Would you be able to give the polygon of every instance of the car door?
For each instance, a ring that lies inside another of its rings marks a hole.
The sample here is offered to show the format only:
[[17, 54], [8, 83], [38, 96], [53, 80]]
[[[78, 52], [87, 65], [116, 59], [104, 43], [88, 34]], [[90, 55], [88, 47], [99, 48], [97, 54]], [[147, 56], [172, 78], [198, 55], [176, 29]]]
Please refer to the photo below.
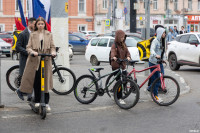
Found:
[[[188, 54], [187, 61], [192, 62], [190, 63], [195, 63], [199, 64], [199, 60], [200, 48], [199, 41], [196, 35], [192, 34], [191, 34], [189, 38], [188, 44], [186, 50], [187, 48], [188, 53], [186, 54]], [[191, 42], [198, 42], [196, 44], [192, 44]]]
[[99, 61], [106, 61], [106, 58], [107, 54], [106, 56], [107, 47], [109, 39], [110, 38], [100, 38], [102, 39], [98, 42], [96, 51], [94, 52], [96, 52], [96, 56]]
[[186, 61], [188, 57], [187, 58], [188, 54], [187, 50], [188, 42], [188, 41], [190, 34], [186, 34], [188, 35], [182, 35], [180, 39], [180, 42], [174, 47], [176, 50], [176, 56], [178, 61]]
[[85, 48], [87, 44], [86, 43], [84, 39], [75, 35], [69, 35], [69, 43], [73, 45], [73, 51], [76, 52], [85, 52]]

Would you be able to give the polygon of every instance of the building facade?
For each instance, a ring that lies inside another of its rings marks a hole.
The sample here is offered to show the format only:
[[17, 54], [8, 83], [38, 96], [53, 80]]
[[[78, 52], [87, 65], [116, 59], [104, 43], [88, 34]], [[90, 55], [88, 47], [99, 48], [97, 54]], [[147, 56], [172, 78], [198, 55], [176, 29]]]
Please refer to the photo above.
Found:
[[[183, 26], [188, 30], [186, 31], [191, 32], [200, 32], [200, 0], [150, 0], [150, 15], [151, 13], [150, 22], [150, 27], [154, 28], [153, 27], [158, 24], [164, 25], [167, 29], [168, 28], [171, 26], [177, 26], [180, 31], [182, 25]], [[138, 5], [139, 7], [137, 11], [137, 27], [145, 27], [145, 7], [144, 9], [145, 4], [144, 0], [138, 0]]]
[[87, 31], [93, 31], [94, 29], [94, 0], [68, 0], [69, 6], [69, 23], [68, 21], [69, 27], [69, 32]]
[[[15, 19], [13, 18], [17, 17], [20, 17], [20, 14], [17, 0], [0, 0], [0, 32], [5, 31], [14, 31], [16, 27], [15, 26]], [[27, 0], [21, 0], [22, 5], [24, 10], [25, 17], [29, 16], [28, 15], [28, 11]]]

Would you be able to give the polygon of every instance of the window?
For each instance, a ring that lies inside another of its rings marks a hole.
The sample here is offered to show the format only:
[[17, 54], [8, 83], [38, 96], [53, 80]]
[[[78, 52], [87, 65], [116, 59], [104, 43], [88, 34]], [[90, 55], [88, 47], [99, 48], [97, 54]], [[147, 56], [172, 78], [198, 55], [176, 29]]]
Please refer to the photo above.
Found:
[[0, 24], [0, 32], [5, 31], [5, 24]]
[[185, 43], [187, 43], [189, 38], [189, 35], [183, 35], [182, 37], [181, 35], [180, 42]]
[[153, 0], [153, 9], [156, 10], [158, 9], [157, 4], [158, 6], [158, 0]]
[[98, 46], [103, 47], [107, 47], [107, 44], [109, 39], [101, 39], [98, 44]]
[[103, 0], [103, 8], [106, 9], [108, 8], [108, 0]]
[[136, 47], [137, 45], [137, 41], [134, 39], [126, 39], [126, 41], [125, 42], [127, 47]]
[[178, 0], [175, 0], [174, 3], [174, 10], [177, 11], [178, 9]]
[[0, 11], [2, 11], [3, 5], [3, 0], [0, 0]]
[[191, 10], [192, 10], [192, 0], [188, 0], [188, 9]]
[[191, 35], [189, 38], [189, 41], [188, 42], [194, 41], [198, 42], [198, 40], [196, 36], [195, 35]]
[[200, 10], [200, 0], [198, 0], [198, 10]]
[[[18, 11], [19, 11], [19, 9], [18, 0], [15, 0], [15, 10]], [[24, 0], [21, 0], [22, 8], [24, 8]]]
[[110, 48], [114, 43], [114, 39], [110, 39], [109, 46]]
[[85, 12], [85, 0], [79, 0], [79, 12]]
[[174, 39], [179, 42], [180, 42], [180, 40], [181, 36], [179, 36]]
[[100, 39], [93, 39], [91, 42], [91, 46], [96, 46], [99, 40]]
[[80, 38], [75, 36], [69, 36], [69, 40], [78, 41], [80, 41]]
[[169, 9], [169, 0], [165, 0], [165, 10]]
[[79, 32], [86, 31], [87, 30], [86, 25], [78, 25], [78, 30]]

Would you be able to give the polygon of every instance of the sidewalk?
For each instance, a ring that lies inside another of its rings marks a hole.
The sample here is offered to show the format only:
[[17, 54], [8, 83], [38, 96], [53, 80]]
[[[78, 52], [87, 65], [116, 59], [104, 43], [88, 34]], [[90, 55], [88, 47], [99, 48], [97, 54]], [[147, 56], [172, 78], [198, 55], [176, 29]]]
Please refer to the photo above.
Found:
[[[71, 94], [63, 96], [58, 95], [52, 92], [50, 92], [50, 105], [52, 109], [52, 111], [50, 115], [52, 114], [61, 113], [79, 112], [84, 111], [90, 111], [100, 109], [115, 108], [119, 109], [119, 107], [115, 104], [113, 100], [111, 100], [105, 93], [103, 97], [98, 96], [96, 100], [92, 103], [88, 105], [84, 105], [78, 102], [75, 98], [73, 92]], [[8, 61], [2, 61], [2, 65], [3, 63], [1, 74], [2, 72], [2, 101], [6, 108], [0, 109], [0, 121], [2, 121], [2, 119], [10, 118], [14, 118], [31, 116], [35, 117], [35, 115], [31, 110], [29, 105], [24, 101], [19, 100], [14, 92], [9, 89], [6, 83], [5, 78], [5, 74], [7, 70], [7, 68], [9, 68], [15, 64], [18, 64], [18, 62]], [[180, 86], [181, 91], [181, 95], [185, 94], [185, 93], [189, 92], [190, 89], [185, 82], [183, 78], [178, 75], [174, 72], [168, 69], [165, 69], [165, 75], [168, 75], [174, 77], [178, 82]], [[88, 68], [92, 68], [92, 66], [88, 65], [83, 65], [81, 66], [73, 62], [71, 64], [71, 69], [75, 72], [77, 79], [80, 75], [85, 74], [89, 74]], [[142, 103], [143, 102], [151, 101], [152, 99], [145, 94], [143, 90], [147, 87], [147, 82], [140, 90], [140, 100], [138, 104]], [[111, 70], [110, 66], [106, 63], [102, 63], [99, 67], [103, 67], [104, 69], [101, 74], [105, 74]], [[137, 75], [138, 80], [138, 84], [140, 84], [145, 78], [144, 73], [141, 73]], [[137, 64], [135, 68], [139, 70], [144, 68], [143, 64]], [[103, 86], [105, 83], [105, 81], [103, 81]], [[89, 64], [88, 61], [87, 64]], [[128, 68], [131, 69], [131, 67]]]

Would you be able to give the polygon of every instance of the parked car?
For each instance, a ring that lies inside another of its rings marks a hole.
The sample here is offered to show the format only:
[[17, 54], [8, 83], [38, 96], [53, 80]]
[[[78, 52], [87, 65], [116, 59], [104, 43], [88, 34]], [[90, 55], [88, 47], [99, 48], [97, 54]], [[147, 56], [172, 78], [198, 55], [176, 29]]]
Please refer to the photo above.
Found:
[[86, 36], [86, 39], [90, 40], [92, 38], [98, 36], [98, 34], [94, 31], [82, 31], [82, 34], [83, 32]]
[[185, 65], [196, 66], [200, 66], [200, 33], [185, 33], [187, 34], [182, 34], [178, 36], [177, 36], [175, 40], [168, 43], [167, 46], [167, 56], [171, 70], [177, 70], [181, 67], [179, 66]]
[[70, 34], [69, 35], [69, 45], [70, 43], [73, 47], [72, 51], [73, 49], [73, 52], [85, 52], [85, 49], [87, 45], [89, 42], [90, 41], [76, 35]]
[[6, 33], [0, 33], [0, 38], [7, 42], [8, 43], [12, 44], [13, 38], [10, 34]]
[[[111, 47], [114, 42], [114, 40], [115, 38], [107, 36], [108, 37], [96, 37], [91, 39], [86, 49], [86, 51], [85, 56], [86, 60], [91, 61], [89, 62], [93, 65], [100, 65], [100, 62], [109, 62], [109, 55], [111, 48]], [[125, 42], [131, 55], [131, 57], [133, 60], [137, 60], [141, 62], [139, 63], [143, 63], [144, 62], [140, 61], [138, 48], [137, 47], [137, 42], [139, 42], [135, 39], [130, 37], [127, 37], [126, 42]]]
[[10, 54], [11, 44], [6, 42], [0, 38], [0, 51], [1, 55], [6, 55], [6, 57], [10, 57]]

